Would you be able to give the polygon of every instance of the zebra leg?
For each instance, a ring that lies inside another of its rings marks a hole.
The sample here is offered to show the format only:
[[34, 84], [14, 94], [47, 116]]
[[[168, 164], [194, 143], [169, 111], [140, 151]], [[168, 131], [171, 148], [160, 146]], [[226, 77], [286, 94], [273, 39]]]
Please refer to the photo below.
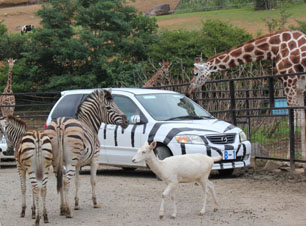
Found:
[[96, 174], [98, 166], [98, 162], [96, 161], [92, 161], [91, 166], [91, 179], [92, 193], [93, 207], [96, 208], [100, 208], [100, 206], [97, 202], [96, 193]]
[[79, 202], [78, 192], [79, 188], [79, 173], [80, 167], [77, 166], [76, 168], [75, 177], [75, 190], [76, 188], [75, 193], [75, 205], [74, 209], [77, 210], [79, 210], [80, 209]]
[[22, 208], [21, 212], [20, 217], [24, 217], [25, 216], [26, 204], [26, 195], [25, 197], [26, 191], [26, 171], [22, 169], [21, 168], [18, 163], [17, 161], [17, 167], [20, 179], [21, 185], [22, 201]]
[[66, 207], [64, 201], [64, 192], [62, 187], [60, 190], [60, 215], [63, 216], [65, 215], [66, 211]]
[[66, 209], [65, 216], [66, 214], [66, 218], [72, 218], [72, 214], [70, 206], [69, 197], [69, 190], [71, 177], [73, 177], [75, 173], [75, 166], [70, 166], [72, 165], [68, 166], [67, 167], [67, 171], [65, 172], [64, 183], [64, 201]]
[[[33, 225], [38, 226], [39, 226], [40, 218], [39, 201], [39, 190], [38, 185], [37, 183], [33, 183], [35, 181], [31, 181], [32, 183], [33, 197], [33, 202], [34, 200], [33, 204], [32, 213], [32, 219], [33, 217], [33, 212], [34, 214], [35, 224]], [[35, 214], [35, 208], [36, 210], [36, 217]], [[35, 207], [36, 205], [36, 209]]]
[[46, 200], [47, 188], [45, 183], [41, 189], [41, 193], [43, 205], [43, 213], [44, 223], [49, 223], [47, 211], [46, 206]]
[[32, 184], [32, 200], [33, 198], [31, 210], [32, 210], [32, 219], [35, 219], [36, 211], [36, 207], [35, 194], [34, 189]]

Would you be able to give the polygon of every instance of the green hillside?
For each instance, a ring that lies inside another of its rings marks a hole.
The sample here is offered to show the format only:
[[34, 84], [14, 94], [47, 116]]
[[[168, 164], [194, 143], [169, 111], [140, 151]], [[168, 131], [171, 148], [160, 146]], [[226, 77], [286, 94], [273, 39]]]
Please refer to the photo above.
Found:
[[[171, 15], [157, 17], [157, 21], [160, 27], [160, 30], [168, 29], [169, 30], [179, 30], [177, 29], [191, 30], [200, 29], [202, 21], [209, 19], [217, 19], [223, 21], [228, 22], [238, 27], [245, 29], [251, 33], [255, 35], [259, 32], [263, 33], [267, 33], [268, 29], [264, 20], [269, 18], [280, 18], [281, 7], [274, 10], [268, 10], [256, 11], [250, 7], [249, 8], [227, 9], [220, 10], [199, 12], [191, 13], [178, 13]], [[306, 3], [301, 3], [293, 5], [287, 5], [284, 11], [290, 15], [288, 21], [287, 26], [296, 24], [295, 20], [306, 20]]]

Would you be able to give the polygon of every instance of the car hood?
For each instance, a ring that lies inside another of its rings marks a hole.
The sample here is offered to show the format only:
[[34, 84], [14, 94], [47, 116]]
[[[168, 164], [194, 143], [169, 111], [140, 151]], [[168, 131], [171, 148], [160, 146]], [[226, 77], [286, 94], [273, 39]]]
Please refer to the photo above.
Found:
[[165, 121], [161, 123], [163, 128], [167, 130], [166, 128], [170, 129], [171, 128], [176, 128], [180, 130], [183, 132], [190, 134], [196, 133], [197, 134], [213, 134], [220, 133], [218, 134], [229, 133], [236, 133], [241, 131], [241, 129], [227, 122], [221, 120], [215, 119], [206, 119], [204, 120], [196, 120], [172, 121], [174, 122]]

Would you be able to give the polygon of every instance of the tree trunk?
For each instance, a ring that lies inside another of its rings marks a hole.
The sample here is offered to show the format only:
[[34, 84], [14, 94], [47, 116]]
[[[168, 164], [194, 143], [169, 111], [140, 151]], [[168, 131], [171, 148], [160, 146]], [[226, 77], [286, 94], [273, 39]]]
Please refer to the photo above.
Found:
[[276, 7], [277, 5], [277, 0], [254, 0], [254, 9], [257, 10], [269, 10]]

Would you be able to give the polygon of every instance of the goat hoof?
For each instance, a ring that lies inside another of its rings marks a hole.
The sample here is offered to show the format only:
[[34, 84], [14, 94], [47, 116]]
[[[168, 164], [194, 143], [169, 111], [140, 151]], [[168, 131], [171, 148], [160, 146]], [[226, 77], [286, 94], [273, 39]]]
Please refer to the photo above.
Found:
[[218, 209], [219, 208], [214, 208], [213, 212], [214, 211], [215, 213]]
[[205, 213], [201, 211], [199, 214], [201, 216], [205, 215], [203, 214]]
[[172, 216], [169, 218], [174, 219], [176, 218], [176, 215], [170, 215]]
[[162, 219], [163, 219], [163, 215], [160, 215], [159, 218]]
[[79, 206], [75, 206], [74, 209], [75, 210], [80, 210], [80, 207]]

